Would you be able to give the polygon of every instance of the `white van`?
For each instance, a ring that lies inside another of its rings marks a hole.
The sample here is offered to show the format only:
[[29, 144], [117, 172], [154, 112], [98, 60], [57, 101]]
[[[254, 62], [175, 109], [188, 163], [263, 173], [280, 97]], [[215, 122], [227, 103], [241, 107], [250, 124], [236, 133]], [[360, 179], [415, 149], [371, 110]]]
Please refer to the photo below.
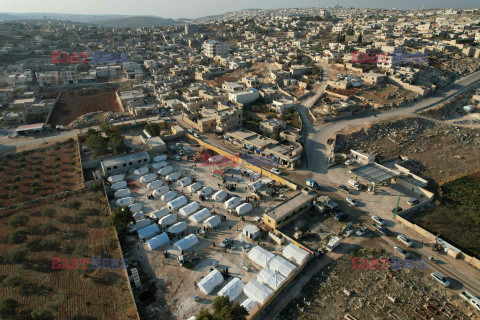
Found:
[[348, 180], [348, 185], [349, 185], [353, 188], [357, 190], [360, 190], [361, 188], [360, 183], [358, 181], [351, 179]]

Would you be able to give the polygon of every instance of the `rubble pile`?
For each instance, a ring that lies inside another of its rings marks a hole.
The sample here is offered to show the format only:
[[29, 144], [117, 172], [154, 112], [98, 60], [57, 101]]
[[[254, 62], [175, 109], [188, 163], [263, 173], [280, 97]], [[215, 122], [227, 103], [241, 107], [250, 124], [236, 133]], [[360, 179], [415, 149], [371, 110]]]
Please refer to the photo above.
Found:
[[99, 111], [95, 112], [93, 112], [82, 115], [70, 124], [71, 127], [76, 129], [83, 128], [87, 126], [90, 126], [99, 124], [102, 122], [96, 116], [100, 114], [104, 114], [104, 121], [109, 121], [116, 120], [121, 118], [122, 114], [113, 112], [108, 112], [104, 113]]
[[425, 87], [429, 87], [433, 85], [438, 88], [442, 88], [446, 86], [451, 83], [454, 79], [455, 75], [453, 73], [447, 72], [442, 71], [435, 68], [429, 68], [418, 71], [415, 76], [412, 82], [413, 85], [417, 85]]
[[468, 92], [464, 93], [453, 98], [433, 108], [424, 111], [419, 114], [421, 115], [435, 119], [440, 120], [447, 120], [457, 118], [463, 116], [466, 112], [462, 110], [464, 106], [471, 104], [471, 98], [475, 91], [470, 89]]

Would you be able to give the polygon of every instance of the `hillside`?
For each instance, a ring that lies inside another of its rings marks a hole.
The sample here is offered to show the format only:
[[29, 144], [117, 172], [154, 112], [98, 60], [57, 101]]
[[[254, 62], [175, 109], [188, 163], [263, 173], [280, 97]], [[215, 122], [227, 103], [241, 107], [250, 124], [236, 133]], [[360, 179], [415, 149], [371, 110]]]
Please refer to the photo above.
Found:
[[90, 22], [97, 25], [108, 27], [121, 28], [135, 28], [142, 27], [159, 26], [174, 25], [185, 24], [184, 22], [176, 20], [157, 17], [149, 16], [134, 16], [136, 17], [131, 17], [114, 19], [103, 20], [95, 21]]

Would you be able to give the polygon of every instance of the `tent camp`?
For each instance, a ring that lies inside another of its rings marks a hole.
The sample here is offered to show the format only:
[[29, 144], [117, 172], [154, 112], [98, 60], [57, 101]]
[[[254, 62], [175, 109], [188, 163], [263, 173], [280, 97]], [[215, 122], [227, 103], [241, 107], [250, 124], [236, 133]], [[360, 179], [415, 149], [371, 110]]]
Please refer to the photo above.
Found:
[[160, 162], [167, 160], [167, 155], [161, 154], [163, 155], [155, 156], [153, 159], [153, 161], [157, 163]]
[[229, 297], [230, 301], [234, 301], [242, 294], [244, 285], [242, 281], [238, 278], [235, 277], [226, 284], [218, 293], [217, 296], [222, 296]]
[[182, 221], [183, 222], [179, 222], [173, 225], [167, 229], [168, 232], [174, 234], [179, 234], [187, 230], [188, 226], [188, 224], [187, 223]]
[[216, 269], [212, 271], [200, 281], [197, 285], [198, 287], [202, 292], [206, 294], [210, 294], [214, 289], [220, 285], [223, 281], [224, 280], [222, 274]]
[[121, 181], [125, 180], [125, 175], [123, 174], [119, 174], [117, 175], [116, 175], [108, 177], [108, 182], [113, 183], [111, 184], [117, 183]]
[[158, 170], [163, 168], [167, 166], [168, 166], [168, 162], [164, 161], [156, 163], [155, 162], [152, 166], [153, 169]]
[[218, 202], [222, 202], [227, 198], [228, 194], [225, 190], [220, 190], [214, 194], [212, 198], [213, 198], [213, 200]]
[[115, 191], [126, 188], [127, 187], [127, 183], [124, 179], [123, 181], [121, 181], [114, 183], [111, 187], [111, 189]]
[[116, 203], [117, 206], [125, 207], [130, 205], [134, 203], [134, 197], [126, 197], [117, 200]]
[[157, 175], [154, 173], [151, 173], [147, 174], [141, 177], [139, 181], [142, 183], [148, 183], [153, 181], [157, 179]]
[[273, 292], [273, 290], [269, 288], [265, 285], [261, 283], [256, 279], [251, 279], [244, 287], [243, 291], [247, 297], [254, 301], [258, 302], [261, 305], [265, 303], [265, 302]]
[[253, 209], [253, 205], [250, 203], [244, 203], [236, 207], [236, 209], [235, 209], [238, 215], [243, 215], [247, 214]]
[[212, 216], [204, 221], [203, 225], [205, 226], [203, 227], [207, 227], [211, 228], [216, 227], [221, 223], [221, 217], [218, 215], [214, 215], [216, 216]]
[[268, 264], [270, 260], [274, 257], [274, 254], [273, 254], [268, 251], [257, 245], [250, 250], [248, 254], [249, 259], [264, 268], [268, 267]]
[[213, 191], [213, 189], [211, 187], [207, 186], [205, 187], [199, 191], [197, 193], [198, 196], [202, 195], [206, 196], [210, 195]]
[[174, 245], [180, 252], [185, 250], [189, 250], [191, 248], [195, 245], [199, 243], [198, 239], [197, 238], [194, 234], [191, 234], [181, 239], [174, 244]]
[[275, 272], [268, 268], [263, 268], [257, 275], [257, 280], [265, 284], [269, 287], [276, 291], [282, 284], [286, 279], [281, 275]]
[[179, 172], [173, 172], [175, 173], [170, 173], [172, 174], [167, 175], [165, 179], [168, 181], [169, 181], [173, 182], [177, 180], [181, 177], [181, 173]]
[[187, 204], [188, 201], [186, 197], [182, 195], [182, 196], [176, 198], [167, 203], [167, 205], [170, 211], [173, 211], [178, 209], [182, 207]]
[[149, 167], [147, 166], [143, 166], [143, 167], [136, 169], [134, 172], [135, 175], [142, 176], [148, 173], [149, 171]]
[[164, 207], [160, 209], [150, 213], [150, 215], [149, 213], [150, 218], [155, 219], [160, 219], [168, 215], [169, 213], [169, 211], [167, 207]]
[[262, 184], [260, 182], [256, 181], [252, 183], [247, 186], [248, 189], [254, 191], [259, 190], [261, 188]]
[[147, 189], [149, 190], [153, 190], [163, 186], [164, 183], [163, 180], [157, 179], [159, 180], [156, 180], [152, 182], [151, 182], [147, 185]]
[[189, 220], [194, 223], [199, 223], [210, 217], [211, 215], [210, 211], [206, 208], [203, 208], [189, 217]]
[[201, 188], [201, 183], [199, 182], [197, 182], [192, 184], [187, 187], [187, 191], [190, 193], [193, 193], [197, 191]]
[[164, 245], [169, 243], [170, 240], [166, 232], [163, 232], [163, 233], [159, 235], [154, 237], [146, 242], [147, 246], [150, 251], [152, 251]]
[[310, 254], [310, 253], [305, 250], [300, 248], [291, 242], [290, 244], [285, 247], [283, 251], [283, 256], [289, 260], [297, 264], [298, 265], [302, 265], [307, 261]]
[[169, 191], [169, 187], [167, 186], [163, 186], [159, 188], [154, 190], [153, 193], [152, 193], [155, 198], [157, 198], [161, 196]]
[[160, 231], [160, 230], [157, 224], [152, 224], [148, 226], [137, 231], [140, 239], [141, 241], [148, 239], [152, 237]]
[[194, 201], [186, 205], [179, 210], [179, 214], [185, 217], [186, 217], [199, 210], [200, 206], [197, 201]]
[[173, 213], [174, 214], [170, 214], [160, 219], [159, 218], [158, 224], [163, 227], [165, 227], [169, 226], [173, 224], [177, 221], [177, 214]]
[[239, 197], [232, 197], [224, 203], [224, 208], [227, 209], [231, 209], [239, 205], [242, 201], [243, 200]]
[[130, 230], [132, 231], [136, 231], [148, 226], [152, 224], [153, 222], [152, 220], [148, 219], [142, 219], [137, 221], [135, 222], [137, 223], [132, 223], [130, 226]]
[[183, 178], [177, 182], [179, 186], [184, 187], [190, 184], [191, 184], [192, 179], [188, 176]]
[[173, 173], [173, 167], [171, 166], [167, 166], [157, 171], [158, 174], [162, 176], [165, 176], [171, 173], [172, 171]]
[[250, 314], [250, 312], [257, 304], [256, 302], [249, 298], [246, 298], [241, 304], [242, 308], [243, 306]]
[[117, 199], [126, 197], [131, 195], [131, 190], [127, 188], [126, 188], [118, 190], [114, 193], [114, 197], [117, 198]]
[[143, 206], [141, 203], [136, 203], [129, 205], [130, 211], [133, 213], [137, 212], [141, 210]]
[[140, 211], [133, 213], [133, 217], [136, 222], [145, 218], [145, 216], [143, 212], [144, 211]]
[[171, 190], [161, 196], [161, 199], [163, 202], [167, 202], [172, 200], [178, 196], [178, 195], [177, 191], [173, 190]]
[[273, 258], [268, 262], [268, 266], [271, 270], [276, 272], [282, 275], [287, 278], [295, 271], [296, 267], [295, 265], [289, 262], [277, 254], [274, 258]]

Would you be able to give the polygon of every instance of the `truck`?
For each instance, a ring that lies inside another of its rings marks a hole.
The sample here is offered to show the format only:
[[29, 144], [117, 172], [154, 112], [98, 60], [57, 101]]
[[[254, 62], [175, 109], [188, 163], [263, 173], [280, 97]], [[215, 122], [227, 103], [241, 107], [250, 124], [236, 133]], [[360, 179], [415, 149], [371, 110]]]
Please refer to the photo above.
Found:
[[199, 256], [197, 252], [190, 251], [192, 252], [187, 252], [178, 256], [178, 261], [179, 265], [184, 267], [189, 268], [192, 266], [195, 261], [199, 260]]
[[306, 184], [307, 186], [312, 188], [316, 190], [319, 190], [320, 188], [320, 186], [315, 180], [311, 179], [306, 179]]
[[341, 240], [341, 238], [337, 236], [333, 236], [328, 243], [326, 247], [328, 251], [332, 251], [340, 244]]
[[359, 190], [361, 189], [360, 183], [358, 181], [351, 179], [349, 179], [348, 182], [349, 185], [353, 188], [358, 191]]

